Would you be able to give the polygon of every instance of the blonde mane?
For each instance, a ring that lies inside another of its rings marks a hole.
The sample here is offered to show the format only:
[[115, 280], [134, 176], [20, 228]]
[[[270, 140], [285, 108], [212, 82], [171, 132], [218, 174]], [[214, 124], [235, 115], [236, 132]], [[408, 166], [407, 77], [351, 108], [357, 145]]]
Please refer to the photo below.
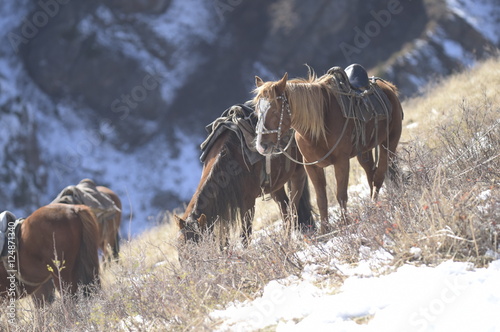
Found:
[[[307, 79], [303, 78], [299, 78], [288, 80], [286, 84], [285, 93], [289, 103], [292, 116], [292, 125], [297, 131], [310, 136], [315, 142], [322, 138], [326, 140], [327, 138], [324, 118], [326, 105], [334, 95], [331, 85], [332, 75], [327, 74], [318, 78], [314, 72], [310, 71]], [[278, 82], [267, 82], [262, 85], [253, 91], [256, 95], [253, 100], [254, 104], [261, 98], [267, 98], [270, 100], [275, 100], [277, 96], [275, 87]]]

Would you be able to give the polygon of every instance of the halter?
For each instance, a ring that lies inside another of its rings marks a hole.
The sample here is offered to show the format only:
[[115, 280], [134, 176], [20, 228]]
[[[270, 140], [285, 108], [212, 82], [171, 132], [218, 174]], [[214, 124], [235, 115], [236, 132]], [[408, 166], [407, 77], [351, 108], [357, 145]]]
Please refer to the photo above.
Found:
[[180, 229], [178, 234], [184, 236], [184, 238], [187, 242], [187, 233], [193, 233], [193, 237], [197, 236], [202, 234], [199, 224], [196, 220], [191, 220], [193, 221], [186, 221], [185, 224], [184, 228]]
[[[259, 110], [259, 115], [256, 130], [256, 134], [277, 134], [278, 136], [275, 148], [278, 152], [271, 153], [275, 155], [283, 154], [292, 161], [298, 164], [306, 166], [315, 165], [325, 160], [337, 147], [345, 134], [349, 122], [346, 118], [346, 120], [341, 133], [337, 141], [323, 157], [313, 162], [302, 162], [292, 157], [286, 150], [289, 148], [294, 137], [293, 132], [294, 130], [291, 126], [290, 130], [292, 133], [290, 139], [285, 148], [281, 148], [279, 144], [281, 137], [281, 131], [285, 110], [287, 111], [291, 119], [291, 112], [289, 104], [285, 94], [283, 94], [275, 98], [282, 100], [282, 105], [279, 124], [277, 129], [271, 130], [265, 128], [265, 121], [267, 114], [267, 112], [270, 108], [270, 101], [266, 98], [260, 98], [255, 108]], [[271, 167], [269, 162], [267, 167]]]
[[277, 129], [270, 130], [265, 127], [265, 122], [267, 114], [271, 106], [271, 104], [267, 98], [260, 98], [256, 106], [256, 110], [258, 110], [258, 120], [256, 128], [256, 134], [259, 135], [273, 134], [277, 134], [277, 140], [275, 146], [279, 153], [273, 153], [277, 155], [282, 153], [290, 146], [293, 139], [293, 128], [290, 128], [289, 131], [291, 135], [289, 141], [284, 149], [279, 146], [281, 140], [282, 132], [282, 128], [285, 111], [287, 112], [291, 119], [291, 113], [290, 106], [287, 99], [285, 93], [275, 98], [278, 100], [282, 100], [281, 107], [280, 119], [279, 124]]

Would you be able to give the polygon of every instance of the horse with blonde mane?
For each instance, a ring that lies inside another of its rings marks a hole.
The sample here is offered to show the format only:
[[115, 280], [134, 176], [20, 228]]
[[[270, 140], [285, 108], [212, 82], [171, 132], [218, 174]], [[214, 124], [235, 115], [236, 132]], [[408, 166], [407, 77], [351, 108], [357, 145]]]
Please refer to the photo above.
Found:
[[[383, 184], [387, 169], [391, 167], [402, 130], [403, 113], [396, 86], [384, 80], [372, 78], [369, 89], [376, 89], [388, 100], [387, 107], [393, 110], [385, 117], [374, 117], [370, 120], [362, 123], [364, 134], [363, 139], [358, 138], [359, 121], [346, 117], [342, 109], [342, 92], [336, 88], [334, 73], [330, 72], [318, 78], [311, 70], [307, 79], [302, 78], [289, 80], [286, 73], [280, 81], [265, 82], [257, 76], [254, 101], [259, 121], [257, 132], [257, 150], [265, 156], [283, 152], [278, 139], [292, 128], [295, 130], [295, 139], [302, 155], [307, 172], [315, 189], [321, 221], [320, 233], [326, 233], [328, 226], [328, 206], [324, 168], [334, 164], [337, 187], [336, 198], [341, 208], [341, 212], [344, 220], [348, 197], [347, 191], [351, 157], [356, 157], [366, 173], [372, 199], [376, 198]], [[372, 150], [378, 149], [375, 160]], [[365, 70], [365, 81], [369, 82]]]

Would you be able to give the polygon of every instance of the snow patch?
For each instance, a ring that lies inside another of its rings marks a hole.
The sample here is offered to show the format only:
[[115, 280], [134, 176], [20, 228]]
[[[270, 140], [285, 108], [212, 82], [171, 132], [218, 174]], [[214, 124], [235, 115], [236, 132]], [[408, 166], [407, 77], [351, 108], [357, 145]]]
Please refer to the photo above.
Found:
[[225, 310], [218, 310], [211, 313], [210, 318], [221, 321], [217, 331], [253, 331], [275, 326], [276, 331], [470, 331], [479, 328], [483, 331], [496, 331], [500, 326], [497, 313], [500, 309], [500, 261], [493, 261], [488, 268], [474, 269], [470, 264], [450, 261], [435, 267], [404, 265], [394, 272], [386, 275], [369, 277], [353, 275], [347, 278], [336, 294], [331, 292], [335, 290], [320, 288], [304, 278], [291, 277], [280, 281], [272, 281], [265, 287], [262, 295], [252, 301], [230, 303]]

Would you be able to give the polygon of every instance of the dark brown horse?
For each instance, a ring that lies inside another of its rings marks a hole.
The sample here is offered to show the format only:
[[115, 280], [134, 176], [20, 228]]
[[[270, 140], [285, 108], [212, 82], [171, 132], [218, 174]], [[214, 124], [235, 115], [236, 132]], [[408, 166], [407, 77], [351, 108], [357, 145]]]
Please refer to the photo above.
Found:
[[[176, 217], [180, 232], [180, 238], [185, 241], [189, 240], [198, 241], [201, 233], [207, 230], [211, 232], [216, 222], [225, 225], [233, 225], [237, 221], [241, 222], [242, 230], [241, 234], [244, 245], [247, 245], [252, 231], [252, 223], [254, 215], [256, 198], [264, 194], [269, 194], [278, 204], [288, 231], [296, 217], [301, 230], [314, 229], [307, 185], [307, 176], [303, 166], [289, 162], [283, 155], [272, 157], [271, 164], [267, 167], [271, 172], [267, 177], [264, 157], [253, 165], [246, 160], [242, 151], [240, 138], [233, 132], [228, 130], [218, 137], [208, 153], [204, 163], [201, 178], [198, 187], [182, 217]], [[302, 159], [296, 146], [292, 145], [288, 152], [298, 159]], [[287, 195], [284, 186], [289, 181], [290, 200]]]
[[40, 208], [23, 221], [19, 227], [15, 238], [17, 249], [9, 252], [0, 265], [0, 296], [11, 298], [21, 297], [32, 293], [49, 280], [52, 279], [56, 285], [60, 285], [69, 290], [70, 294], [76, 294], [79, 287], [83, 287], [84, 295], [90, 294], [90, 286], [99, 286], [98, 231], [98, 227], [94, 215], [87, 206], [79, 205], [52, 204]]
[[[333, 83], [334, 76], [329, 73], [318, 78], [311, 72], [308, 79], [295, 79], [289, 81], [286, 73], [280, 81], [265, 82], [257, 76], [254, 103], [261, 106], [256, 109], [261, 125], [257, 139], [257, 150], [264, 155], [269, 155], [280, 149], [277, 137], [291, 128], [296, 129], [295, 138], [306, 165], [306, 170], [315, 188], [321, 220], [321, 234], [326, 232], [328, 221], [326, 182], [323, 168], [334, 164], [337, 187], [337, 199], [344, 215], [348, 198], [347, 194], [350, 158], [357, 156], [360, 163], [367, 175], [372, 197], [376, 197], [384, 181], [386, 172], [394, 156], [401, 135], [403, 113], [396, 87], [390, 83], [383, 80], [376, 80], [376, 83], [387, 97], [392, 107], [392, 116], [385, 119], [373, 119], [365, 124], [365, 133], [378, 133], [374, 135], [367, 134], [368, 139], [360, 146], [354, 143], [352, 137], [356, 130], [355, 120], [344, 118], [339, 102], [339, 95]], [[378, 166], [374, 160], [372, 150], [379, 146]]]
[[110, 262], [111, 258], [118, 259], [119, 253], [119, 232], [121, 221], [121, 214], [122, 204], [120, 199], [116, 193], [108, 187], [98, 186], [91, 179], [83, 179], [75, 186], [67, 186], [51, 203], [80, 204], [87, 205], [95, 215], [98, 222], [100, 239], [100, 247], [106, 260]]
[[[113, 257], [116, 261], [119, 257], [119, 240], [120, 242], [119, 232], [121, 220], [121, 212], [122, 206], [121, 201], [117, 194], [108, 187], [100, 186], [95, 186], [92, 180], [84, 179], [79, 183], [90, 184], [90, 188], [95, 188], [99, 195], [106, 195], [106, 198], [113, 202], [116, 207], [112, 209], [113, 213], [104, 215], [99, 213], [99, 211], [94, 212], [92, 208], [93, 202], [87, 205], [95, 216], [97, 221], [99, 238], [98, 243], [104, 257], [104, 263], [110, 262]], [[49, 280], [43, 285], [38, 288], [31, 296], [37, 304], [45, 302], [52, 302], [55, 294], [55, 286], [53, 281]], [[59, 195], [53, 203], [59, 201], [57, 204], [68, 203], [72, 204], [78, 202], [83, 204], [88, 201], [74, 197], [67, 197], [64, 195]]]

